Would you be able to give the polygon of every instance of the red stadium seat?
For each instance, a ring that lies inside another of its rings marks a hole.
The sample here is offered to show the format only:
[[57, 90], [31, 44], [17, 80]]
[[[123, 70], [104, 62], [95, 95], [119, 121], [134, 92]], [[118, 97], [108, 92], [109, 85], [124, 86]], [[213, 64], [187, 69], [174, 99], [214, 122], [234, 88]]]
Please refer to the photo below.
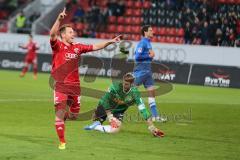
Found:
[[218, 0], [219, 3], [225, 3], [227, 1], [225, 0]]
[[143, 5], [141, 1], [136, 1], [138, 2], [135, 2], [133, 6], [135, 7], [133, 8], [137, 8], [140, 9], [144, 6]]
[[136, 25], [140, 25], [142, 22], [142, 17], [133, 17], [132, 19], [132, 23]]
[[98, 38], [100, 38], [100, 33], [98, 32], [97, 31], [95, 37]]
[[150, 8], [151, 6], [151, 2], [149, 1], [145, 1], [143, 4], [143, 8], [146, 9]]
[[142, 37], [138, 34], [132, 34], [131, 37], [131, 39], [135, 41], [139, 41], [141, 38]]
[[117, 29], [116, 25], [108, 25], [107, 30], [109, 32], [113, 33], [117, 31]]
[[166, 43], [166, 37], [164, 36], [160, 36], [159, 41], [159, 42], [164, 43]]
[[118, 25], [117, 30], [118, 33], [123, 33], [124, 31], [124, 26], [122, 25]]
[[117, 19], [117, 17], [113, 16], [109, 16], [108, 18], [108, 22], [111, 23], [116, 23]]
[[123, 16], [121, 16], [117, 18], [117, 23], [120, 24], [124, 24], [125, 20]]
[[142, 16], [142, 10], [140, 9], [136, 9], [135, 11], [134, 9], [133, 15], [138, 17], [141, 16]]
[[8, 15], [8, 12], [4, 11], [0, 11], [0, 19], [7, 19]]
[[127, 8], [132, 8], [134, 6], [134, 2], [132, 1], [127, 1], [125, 4]]
[[8, 31], [8, 27], [6, 22], [5, 24], [0, 25], [0, 32], [7, 32]]
[[231, 4], [235, 4], [235, 0], [228, 0], [228, 3]]
[[167, 30], [168, 35], [173, 36], [177, 35], [176, 34], [176, 29], [174, 28], [168, 28], [168, 32]]
[[155, 36], [150, 40], [153, 42], [158, 42], [159, 41], [157, 36]]
[[125, 28], [125, 33], [132, 33], [132, 29], [130, 25], [126, 25]]
[[237, 33], [240, 34], [240, 27], [237, 28]]
[[156, 35], [159, 35], [159, 32], [158, 27], [154, 26], [151, 28], [153, 29], [153, 33]]
[[84, 30], [85, 27], [83, 23], [76, 23], [75, 27], [76, 27], [77, 30]]
[[168, 35], [167, 40], [167, 42], [170, 43], [174, 43], [175, 41], [175, 37], [169, 37]]
[[166, 30], [166, 28], [165, 27], [161, 27], [159, 30], [159, 34], [162, 35], [167, 35]]
[[128, 16], [132, 16], [134, 11], [133, 9], [126, 9], [125, 15]]
[[176, 29], [176, 36], [178, 36], [183, 37], [184, 35], [184, 29], [182, 28], [178, 29]]
[[179, 44], [183, 44], [184, 43], [184, 39], [181, 37], [176, 37], [175, 40], [176, 43]]
[[132, 26], [131, 29], [132, 33], [140, 34], [141, 32], [141, 27], [139, 26]]
[[237, 26], [240, 27], [240, 20], [237, 21]]
[[100, 33], [100, 36], [98, 36], [102, 39], [107, 39], [107, 34], [105, 33]]
[[125, 20], [125, 24], [131, 24], [132, 22], [132, 18], [130, 17], [126, 17]]

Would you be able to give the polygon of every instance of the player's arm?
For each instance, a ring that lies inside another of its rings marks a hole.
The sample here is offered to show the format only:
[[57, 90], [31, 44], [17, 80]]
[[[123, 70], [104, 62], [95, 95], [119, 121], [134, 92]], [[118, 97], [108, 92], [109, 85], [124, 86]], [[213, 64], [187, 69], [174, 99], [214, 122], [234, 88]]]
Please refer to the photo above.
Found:
[[23, 49], [27, 49], [27, 45], [19, 45], [18, 47]]
[[40, 47], [36, 45], [36, 50], [39, 50], [40, 48]]
[[150, 42], [147, 42], [147, 48], [149, 51], [149, 56], [150, 58], [154, 58], [155, 54], [152, 48], [152, 46]]
[[153, 50], [151, 48], [149, 51], [149, 57], [154, 58], [155, 54]]
[[148, 130], [156, 137], [163, 137], [164, 135], [164, 133], [160, 130], [153, 124], [151, 116], [149, 112], [146, 108], [144, 104], [145, 103], [143, 103], [139, 105], [138, 108], [142, 116], [146, 121], [148, 126]]
[[53, 41], [57, 40], [57, 38], [59, 27], [61, 22], [64, 18], [66, 15], [66, 8], [64, 8], [64, 9], [58, 16], [55, 22], [50, 31], [50, 37], [51, 41]]
[[110, 40], [98, 43], [93, 45], [93, 51], [102, 49], [106, 47], [111, 44], [119, 42], [121, 39], [122, 35], [120, 35]]
[[155, 126], [152, 121], [151, 116], [151, 115], [147, 109], [146, 109], [145, 105], [142, 100], [140, 96], [140, 95], [139, 91], [135, 91], [135, 101], [138, 107], [138, 109], [142, 117], [146, 120], [148, 127], [149, 130], [154, 136], [159, 137], [163, 137], [164, 135], [164, 133], [156, 127]]

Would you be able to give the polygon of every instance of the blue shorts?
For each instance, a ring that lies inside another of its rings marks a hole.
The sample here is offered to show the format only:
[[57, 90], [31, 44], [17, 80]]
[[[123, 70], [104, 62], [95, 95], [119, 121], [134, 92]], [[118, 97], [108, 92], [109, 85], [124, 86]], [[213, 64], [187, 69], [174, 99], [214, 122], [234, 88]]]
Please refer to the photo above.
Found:
[[150, 72], [145, 73], [140, 74], [134, 73], [135, 79], [135, 80], [134, 82], [136, 86], [139, 86], [143, 84], [145, 88], [148, 88], [154, 86], [154, 81], [152, 77], [152, 73]]

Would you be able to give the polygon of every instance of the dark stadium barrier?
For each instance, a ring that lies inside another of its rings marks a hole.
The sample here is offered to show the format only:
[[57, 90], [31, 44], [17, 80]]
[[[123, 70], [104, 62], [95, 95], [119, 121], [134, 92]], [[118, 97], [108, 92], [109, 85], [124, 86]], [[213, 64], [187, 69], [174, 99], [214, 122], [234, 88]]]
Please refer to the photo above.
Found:
[[209, 86], [219, 87], [223, 87], [240, 88], [240, 68], [234, 67], [227, 67], [217, 66], [199, 65], [194, 65], [192, 69], [192, 71], [190, 79], [190, 84], [195, 84]]
[[[163, 62], [165, 63], [154, 62], [152, 66], [153, 74], [153, 78], [157, 81], [164, 81], [176, 83], [189, 84], [203, 85], [207, 86], [224, 87], [240, 88], [240, 68], [232, 67], [215, 66], [201, 65], [192, 65], [192, 69], [190, 64], [172, 63]], [[125, 73], [133, 71], [134, 65], [133, 61], [129, 61], [124, 57], [120, 56], [116, 56], [112, 59], [108, 58], [102, 58], [90, 56], [82, 56], [79, 70], [81, 75], [90, 75], [91, 77], [90, 79], [89, 76], [84, 77], [84, 81], [88, 81], [89, 82], [94, 81], [96, 77], [110, 77], [113, 79], [117, 78], [121, 78]], [[24, 54], [15, 52], [0, 52], [0, 69], [17, 70], [21, 70], [23, 66]], [[49, 73], [51, 69], [51, 62], [52, 56], [49, 54], [38, 54], [38, 72], [44, 72]]]

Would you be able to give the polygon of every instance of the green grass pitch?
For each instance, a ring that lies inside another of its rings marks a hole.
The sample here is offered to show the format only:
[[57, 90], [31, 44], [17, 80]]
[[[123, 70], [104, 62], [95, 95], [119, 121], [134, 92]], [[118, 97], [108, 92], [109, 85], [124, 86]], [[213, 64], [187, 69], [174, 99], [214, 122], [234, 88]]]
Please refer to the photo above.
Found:
[[[93, 131], [92, 132], [84, 131], [83, 127], [92, 121], [75, 121], [67, 122], [66, 126], [67, 150], [57, 150], [58, 140], [55, 133], [54, 122], [54, 114], [52, 90], [48, 84], [49, 74], [39, 74], [38, 80], [33, 80], [32, 73], [28, 73], [23, 79], [18, 78], [19, 72], [13, 71], [0, 71], [0, 160], [74, 160], [85, 159], [94, 160], [98, 159], [105, 160], [184, 160], [235, 160], [239, 159], [240, 155], [240, 89], [234, 89], [216, 88], [174, 84], [173, 90], [169, 93], [165, 95], [157, 97], [157, 102], [161, 112], [169, 116], [170, 121], [164, 124], [160, 123], [156, 124], [160, 128], [165, 131], [166, 136], [162, 139], [154, 138], [148, 131], [145, 123], [136, 121], [134, 118], [126, 120], [123, 124], [123, 128], [119, 134], [111, 135]], [[89, 84], [82, 81], [81, 85], [86, 87], [90, 86], [97, 89], [106, 90], [109, 84], [109, 79], [99, 78], [93, 83]], [[97, 105], [97, 99], [86, 97], [82, 97], [81, 102], [81, 112], [87, 111]], [[126, 113], [129, 115], [136, 113], [137, 109], [133, 107]]]

